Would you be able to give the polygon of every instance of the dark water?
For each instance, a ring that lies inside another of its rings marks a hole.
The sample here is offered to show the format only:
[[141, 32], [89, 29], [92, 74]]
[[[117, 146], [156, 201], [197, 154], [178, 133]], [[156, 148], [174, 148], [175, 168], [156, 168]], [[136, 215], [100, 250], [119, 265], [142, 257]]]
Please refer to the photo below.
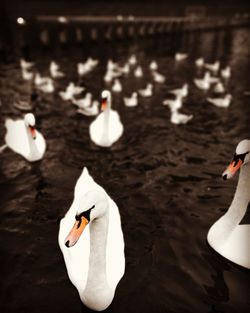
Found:
[[[88, 127], [92, 119], [78, 115], [71, 104], [61, 101], [58, 95], [35, 94], [32, 87], [21, 80], [18, 62], [0, 66], [0, 97], [2, 101], [0, 123], [1, 145], [4, 139], [4, 121], [6, 117], [20, 117], [21, 113], [13, 107], [13, 99], [32, 97], [38, 128], [45, 136], [48, 147], [44, 160], [35, 164], [29, 163], [8, 149], [0, 157], [0, 209], [0, 311], [5, 313], [14, 312], [50, 313], [55, 312], [88, 312], [81, 304], [77, 292], [68, 279], [60, 250], [57, 243], [58, 223], [71, 204], [74, 186], [83, 166], [87, 166], [95, 180], [104, 187], [118, 205], [121, 214], [126, 247], [126, 272], [117, 289], [115, 299], [107, 312], [122, 312], [155, 313], [245, 312], [249, 310], [250, 276], [249, 272], [227, 261], [213, 251], [205, 240], [209, 228], [227, 209], [233, 196], [237, 179], [224, 183], [220, 175], [232, 157], [237, 143], [244, 138], [249, 138], [250, 108], [250, 98], [243, 95], [244, 90], [250, 90], [250, 31], [246, 29], [236, 29], [229, 32], [224, 31], [189, 34], [175, 41], [143, 41], [139, 44], [124, 44], [119, 42], [53, 51], [32, 51], [31, 55], [41, 73], [46, 75], [50, 58], [55, 58], [67, 74], [65, 79], [57, 80], [56, 91], [63, 90], [70, 80], [84, 84], [98, 100], [101, 91], [105, 86], [102, 79], [108, 55], [122, 63], [130, 54], [135, 52], [146, 74], [142, 80], [131, 77], [122, 79], [124, 90], [123, 95], [114, 96], [113, 105], [119, 112], [125, 128], [124, 136], [109, 150], [98, 148], [89, 140]], [[226, 87], [234, 97], [229, 109], [220, 109], [206, 103], [204, 93], [193, 86], [192, 80], [195, 75], [193, 60], [202, 55], [208, 61], [221, 60], [223, 65], [230, 64], [234, 75]], [[183, 112], [194, 114], [194, 119], [187, 125], [176, 126], [169, 123], [169, 111], [161, 105], [169, 88], [176, 87], [187, 81], [191, 84], [190, 93], [184, 105]], [[134, 109], [124, 108], [121, 97], [144, 85], [152, 78], [146, 69], [153, 58], [161, 65], [159, 71], [167, 76], [166, 85], [155, 85], [154, 97], [140, 100], [140, 105]], [[97, 69], [80, 82], [76, 76], [75, 63], [89, 54], [102, 60]], [[173, 54], [176, 49], [189, 53], [191, 58], [179, 65], [174, 64]], [[242, 223], [250, 223], [248, 214]]]

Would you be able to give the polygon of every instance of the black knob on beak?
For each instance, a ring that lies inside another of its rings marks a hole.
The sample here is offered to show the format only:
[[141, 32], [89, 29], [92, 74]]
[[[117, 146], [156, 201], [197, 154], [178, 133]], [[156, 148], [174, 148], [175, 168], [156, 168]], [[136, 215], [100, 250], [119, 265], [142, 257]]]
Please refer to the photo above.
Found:
[[223, 176], [223, 180], [227, 180], [227, 174], [224, 174]]

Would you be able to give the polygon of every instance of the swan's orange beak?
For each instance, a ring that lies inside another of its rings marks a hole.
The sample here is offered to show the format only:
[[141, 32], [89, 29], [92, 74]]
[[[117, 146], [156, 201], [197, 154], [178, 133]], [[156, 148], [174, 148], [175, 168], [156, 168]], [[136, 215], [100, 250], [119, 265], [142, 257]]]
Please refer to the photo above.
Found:
[[31, 134], [32, 137], [35, 141], [36, 137], [36, 131], [35, 127], [29, 126], [29, 127]]
[[68, 235], [65, 240], [65, 245], [69, 248], [75, 245], [79, 239], [86, 226], [89, 222], [88, 219], [83, 216], [81, 216], [75, 223], [73, 227]]
[[243, 161], [239, 158], [234, 157], [233, 161], [231, 162], [227, 168], [223, 173], [222, 176], [224, 180], [226, 180], [232, 178], [235, 174], [240, 168], [243, 163]]
[[107, 99], [102, 99], [101, 104], [101, 110], [104, 111], [107, 107]]

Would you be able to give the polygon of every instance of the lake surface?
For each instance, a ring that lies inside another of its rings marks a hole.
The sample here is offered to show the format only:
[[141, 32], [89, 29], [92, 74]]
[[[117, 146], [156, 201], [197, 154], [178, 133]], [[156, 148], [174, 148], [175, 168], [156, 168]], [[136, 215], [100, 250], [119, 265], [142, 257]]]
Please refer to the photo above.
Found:
[[[222, 181], [221, 174], [233, 156], [237, 144], [241, 139], [250, 138], [250, 97], [243, 94], [250, 89], [250, 29], [233, 29], [229, 31], [196, 32], [173, 38], [141, 40], [137, 43], [117, 41], [99, 44], [85, 44], [81, 47], [59, 48], [55, 50], [31, 49], [30, 56], [42, 74], [47, 76], [50, 59], [55, 59], [67, 76], [56, 81], [56, 91], [52, 96], [36, 92], [30, 83], [24, 82], [21, 77], [18, 60], [0, 65], [0, 145], [4, 144], [4, 121], [6, 117], [19, 118], [23, 114], [12, 106], [15, 99], [32, 99], [38, 130], [42, 132], [47, 142], [47, 150], [43, 161], [31, 164], [9, 149], [0, 155], [0, 276], [0, 311], [4, 313], [17, 313], [89, 312], [81, 303], [77, 291], [69, 281], [63, 259], [57, 241], [60, 220], [71, 205], [75, 183], [83, 167], [87, 166], [91, 174], [116, 202], [120, 210], [126, 248], [126, 272], [118, 286], [114, 300], [106, 312], [167, 313], [216, 313], [242, 313], [250, 310], [250, 272], [222, 258], [206, 242], [207, 233], [212, 224], [227, 211], [233, 197], [238, 177], [228, 181]], [[111, 87], [102, 82], [108, 57], [122, 64], [135, 52], [145, 72], [143, 79], [134, 78], [132, 74], [121, 79], [124, 90], [120, 95], [113, 95], [113, 108], [119, 111], [125, 131], [121, 139], [110, 149], [103, 149], [94, 145], [89, 138], [88, 128], [93, 119], [77, 114], [74, 106], [60, 99], [58, 91], [63, 90], [71, 80], [84, 86], [99, 100], [102, 89]], [[231, 65], [232, 77], [226, 87], [233, 96], [232, 105], [227, 109], [216, 108], [205, 101], [208, 94], [199, 90], [191, 83], [198, 74], [193, 61], [202, 55], [207, 62], [221, 61], [222, 66]], [[181, 111], [195, 116], [187, 125], [174, 125], [169, 122], [170, 112], [161, 102], [168, 97], [168, 89], [179, 87], [187, 81], [190, 85], [190, 92]], [[140, 98], [138, 108], [124, 108], [122, 97], [153, 81], [147, 65], [155, 59], [159, 65], [159, 71], [167, 77], [165, 85], [154, 84], [154, 97], [146, 99]], [[98, 58], [100, 63], [94, 71], [79, 81], [76, 71], [76, 63], [85, 60], [89, 56]], [[177, 51], [187, 52], [190, 56], [187, 60], [177, 64], [172, 56]], [[241, 223], [250, 223], [249, 211]]]

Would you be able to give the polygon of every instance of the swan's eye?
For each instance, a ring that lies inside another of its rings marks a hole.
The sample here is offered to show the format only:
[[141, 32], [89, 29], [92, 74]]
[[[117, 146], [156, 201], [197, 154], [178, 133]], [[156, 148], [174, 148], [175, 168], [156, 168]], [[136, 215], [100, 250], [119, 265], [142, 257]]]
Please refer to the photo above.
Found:
[[94, 204], [91, 208], [86, 211], [85, 211], [80, 214], [75, 216], [76, 221], [80, 221], [78, 222], [81, 223], [81, 219], [83, 216], [86, 220], [87, 218], [88, 223], [90, 220], [90, 214], [91, 210], [95, 208], [95, 206]]
[[243, 163], [246, 156], [249, 152], [248, 150], [248, 152], [241, 154], [235, 154], [233, 159], [234, 165], [234, 167], [236, 167], [240, 159], [242, 162]]

